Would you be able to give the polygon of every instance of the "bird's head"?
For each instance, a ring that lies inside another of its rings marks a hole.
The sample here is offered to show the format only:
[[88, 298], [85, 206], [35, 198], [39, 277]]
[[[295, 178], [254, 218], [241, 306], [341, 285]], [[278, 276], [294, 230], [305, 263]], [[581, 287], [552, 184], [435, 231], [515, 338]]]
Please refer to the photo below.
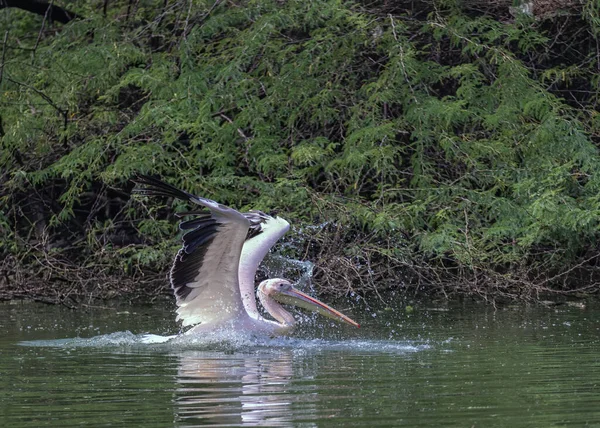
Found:
[[287, 304], [303, 308], [315, 312], [332, 319], [350, 324], [359, 328], [359, 324], [340, 312], [334, 309], [315, 298], [308, 295], [297, 289], [287, 280], [278, 278], [262, 281], [258, 288], [259, 299], [262, 301], [264, 297], [271, 298], [280, 303]]

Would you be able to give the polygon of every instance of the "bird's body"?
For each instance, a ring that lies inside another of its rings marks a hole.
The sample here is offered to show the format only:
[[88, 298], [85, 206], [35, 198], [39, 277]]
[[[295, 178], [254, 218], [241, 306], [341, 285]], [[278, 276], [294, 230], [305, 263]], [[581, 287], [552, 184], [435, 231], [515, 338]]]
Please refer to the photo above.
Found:
[[143, 187], [135, 189], [136, 193], [149, 196], [163, 196], [183, 199], [208, 209], [177, 214], [181, 217], [186, 216], [192, 217], [180, 223], [180, 229], [187, 231], [183, 237], [183, 246], [176, 255], [170, 274], [170, 280], [177, 302], [177, 317], [184, 327], [191, 326], [189, 333], [227, 329], [274, 334], [284, 334], [293, 329], [296, 319], [277, 302], [297, 305], [358, 327], [357, 323], [334, 309], [294, 288], [288, 280], [277, 278], [264, 281], [258, 287], [257, 294], [264, 308], [277, 321], [266, 319], [260, 315], [256, 303], [254, 281], [257, 268], [271, 248], [289, 229], [289, 222], [279, 217], [273, 217], [259, 211], [242, 213], [216, 202], [187, 193], [157, 179], [140, 175], [134, 180]]

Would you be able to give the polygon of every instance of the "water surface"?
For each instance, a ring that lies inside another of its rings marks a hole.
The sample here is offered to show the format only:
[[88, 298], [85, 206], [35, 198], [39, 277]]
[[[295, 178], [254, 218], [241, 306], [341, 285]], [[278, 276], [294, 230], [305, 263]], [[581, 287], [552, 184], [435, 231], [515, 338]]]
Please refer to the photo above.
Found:
[[304, 326], [291, 338], [252, 337], [236, 335], [152, 345], [140, 343], [144, 333], [167, 334], [177, 333], [170, 301], [149, 305], [105, 307], [77, 310], [31, 303], [0, 303], [0, 427], [79, 426], [286, 426], [537, 427], [600, 426], [600, 307], [590, 303], [583, 309], [564, 305], [550, 308], [514, 305], [496, 310], [489, 305], [473, 303], [416, 304], [414, 311], [354, 308], [348, 314], [362, 324], [359, 330], [303, 316]]

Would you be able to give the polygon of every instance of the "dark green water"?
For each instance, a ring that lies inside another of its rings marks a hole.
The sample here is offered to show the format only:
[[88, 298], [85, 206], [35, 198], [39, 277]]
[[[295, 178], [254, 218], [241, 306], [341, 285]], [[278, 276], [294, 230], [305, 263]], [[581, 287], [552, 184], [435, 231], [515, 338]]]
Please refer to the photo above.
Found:
[[147, 427], [236, 426], [328, 426], [485, 427], [600, 427], [600, 306], [592, 304], [583, 309], [566, 306], [552, 308], [517, 306], [496, 310], [482, 304], [452, 304], [447, 307], [417, 306], [414, 312], [349, 312], [362, 326], [360, 330], [309, 321], [294, 338], [280, 339], [242, 337], [199, 339], [191, 343], [148, 345], [139, 343], [141, 333], [169, 334], [176, 331], [170, 305], [164, 302], [150, 306], [107, 308], [84, 311], [34, 304], [0, 304], [0, 427], [135, 426]]

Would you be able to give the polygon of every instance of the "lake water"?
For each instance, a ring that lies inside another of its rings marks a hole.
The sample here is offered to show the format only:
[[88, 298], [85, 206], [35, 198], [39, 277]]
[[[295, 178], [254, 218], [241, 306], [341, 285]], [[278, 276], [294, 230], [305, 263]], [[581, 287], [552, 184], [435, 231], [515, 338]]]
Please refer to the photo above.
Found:
[[[513, 305], [495, 310], [490, 305], [471, 303], [414, 304], [414, 311], [355, 308], [346, 311], [362, 325], [357, 329], [307, 317], [299, 331], [291, 338], [246, 337], [241, 335], [206, 338], [156, 345], [140, 344], [142, 333], [171, 334], [177, 332], [171, 301], [159, 301], [151, 305], [115, 306], [77, 310], [31, 303], [0, 303], [0, 427], [135, 426], [147, 427], [238, 426], [294, 426], [519, 427], [600, 427], [600, 305], [591, 303], [584, 308], [566, 306], [551, 307]], [[343, 309], [347, 304], [337, 302], [336, 307]]]

